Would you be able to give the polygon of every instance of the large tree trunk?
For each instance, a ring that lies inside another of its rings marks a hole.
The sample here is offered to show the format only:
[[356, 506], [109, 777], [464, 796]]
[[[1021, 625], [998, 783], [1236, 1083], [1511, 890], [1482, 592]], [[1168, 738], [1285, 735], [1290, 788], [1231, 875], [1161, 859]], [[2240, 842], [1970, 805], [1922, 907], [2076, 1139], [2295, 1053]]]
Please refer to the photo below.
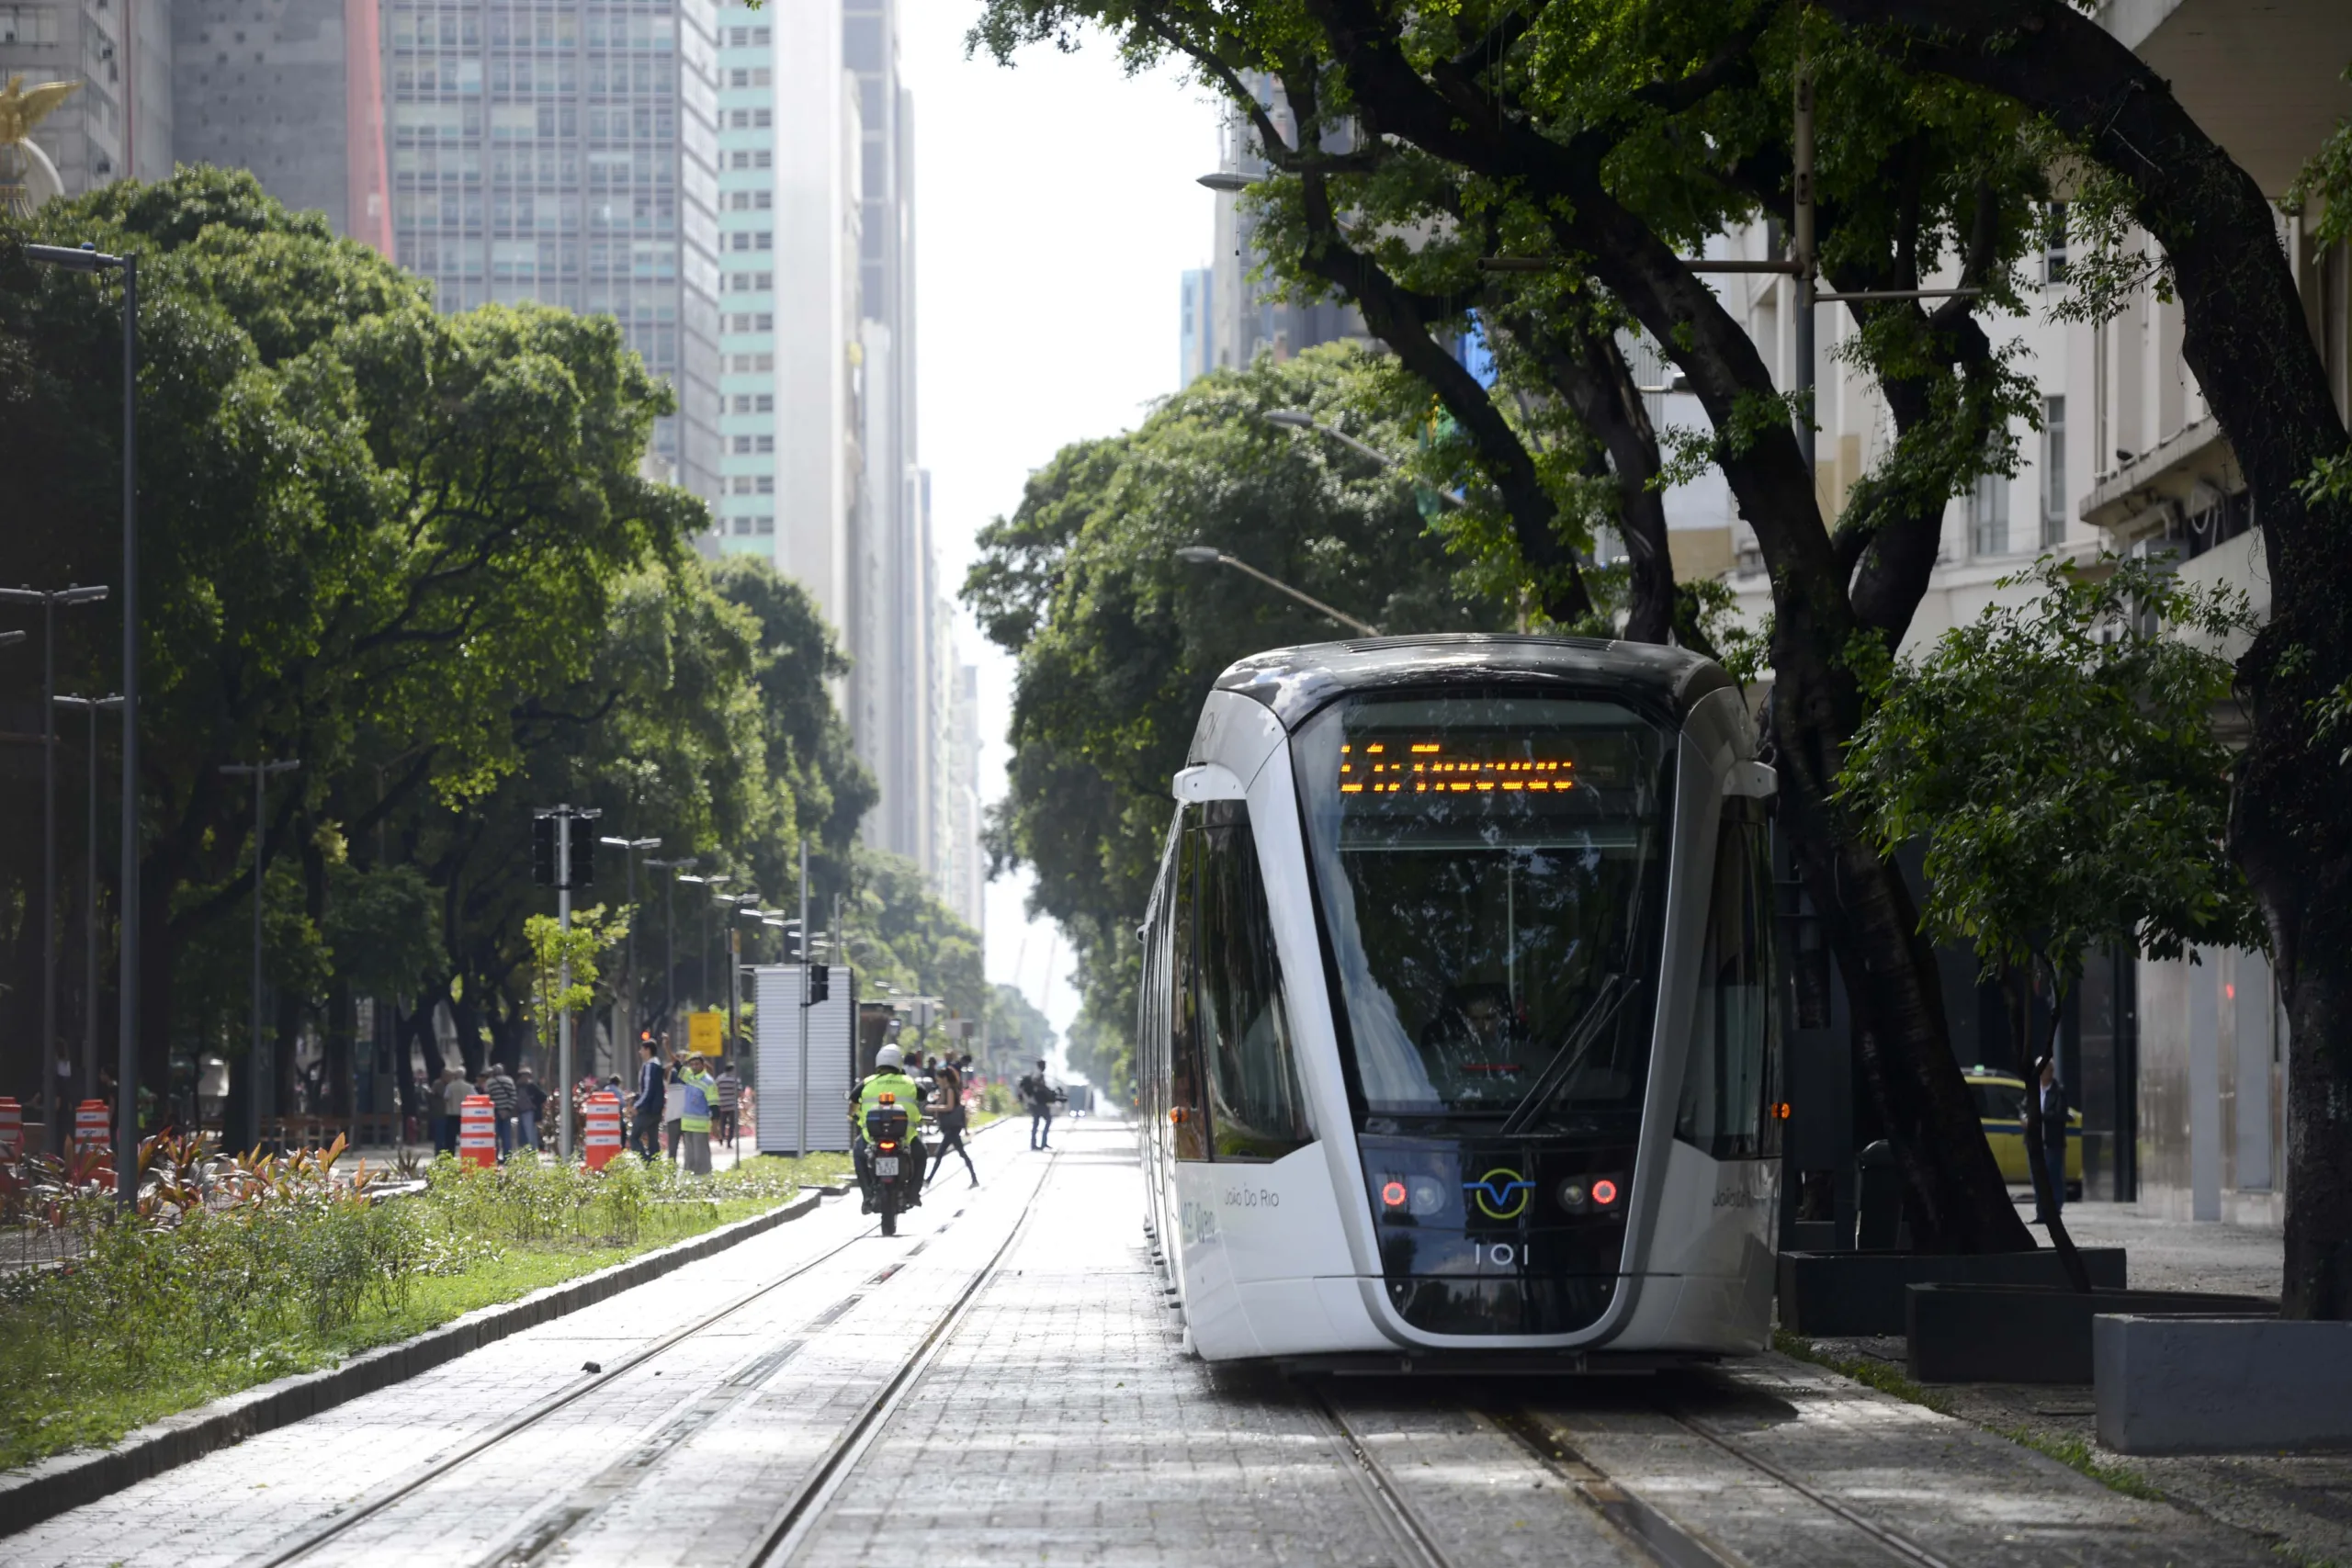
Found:
[[2246, 478], [2263, 526], [2272, 616], [2239, 669], [2254, 717], [2233, 808], [2233, 848], [2265, 908], [2290, 1032], [2284, 1313], [2292, 1317], [2352, 1319], [2352, 801], [2337, 739], [2313, 733], [2313, 707], [2352, 676], [2352, 502], [2307, 500], [2298, 489], [2320, 460], [2344, 453], [2347, 441], [2266, 201], [2251, 178], [2194, 123], [2159, 76], [2102, 28], [2053, 0], [1825, 0], [1825, 8], [1856, 25], [1894, 24], [1912, 63], [1988, 87], [2047, 115], [2134, 190], [2134, 217], [2164, 248], [2187, 322], [2182, 350]]
[[[1876, 854], [1830, 797], [1861, 706], [1847, 660], [1849, 640], [1863, 627], [1849, 592], [1856, 562], [1833, 545], [1815, 495], [1814, 475], [1790, 430], [1758, 432], [1720, 454], [1727, 482], [1766, 554], [1774, 592], [1774, 732], [1782, 773], [1783, 815], [1852, 1004], [1856, 1049], [1903, 1166], [1918, 1237], [1930, 1248], [1965, 1252], [2030, 1249], [2033, 1245], [2000, 1179], [1950, 1046], [1937, 970], [1899, 874]], [[1394, 17], [1369, 0], [1307, 0], [1369, 122], [1444, 158], [1550, 197], [1554, 236], [1562, 254], [1578, 256], [1685, 371], [1716, 430], [1740, 429], [1743, 402], [1779, 395], [1758, 349], [1716, 296], [1640, 218], [1614, 198], [1600, 177], [1601, 148], [1545, 138], [1460, 70], [1439, 63], [1428, 81], [1401, 47]]]

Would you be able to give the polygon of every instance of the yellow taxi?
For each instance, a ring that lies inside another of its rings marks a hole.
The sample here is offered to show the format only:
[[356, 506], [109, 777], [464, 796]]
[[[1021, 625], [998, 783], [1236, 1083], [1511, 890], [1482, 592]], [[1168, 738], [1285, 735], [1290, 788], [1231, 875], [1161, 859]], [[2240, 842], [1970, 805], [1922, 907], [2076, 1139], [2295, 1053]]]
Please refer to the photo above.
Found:
[[[2018, 1077], [1976, 1066], [1963, 1074], [2003, 1179], [2013, 1185], [2027, 1186], [2032, 1182], [2024, 1144], [2023, 1102], [2027, 1088]], [[2079, 1198], [2083, 1183], [2082, 1118], [2080, 1111], [2070, 1110], [2064, 1175], [2065, 1195], [2069, 1200]]]

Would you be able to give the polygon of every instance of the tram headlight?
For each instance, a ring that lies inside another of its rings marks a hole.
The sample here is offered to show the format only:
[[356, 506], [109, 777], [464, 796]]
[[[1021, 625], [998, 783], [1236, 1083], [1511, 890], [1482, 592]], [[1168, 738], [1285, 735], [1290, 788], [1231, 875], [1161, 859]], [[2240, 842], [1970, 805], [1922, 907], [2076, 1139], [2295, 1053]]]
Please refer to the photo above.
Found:
[[1448, 1194], [1446, 1185], [1433, 1176], [1417, 1176], [1409, 1181], [1409, 1211], [1414, 1216], [1426, 1218], [1442, 1213], [1446, 1207]]
[[1571, 1213], [1582, 1213], [1588, 1211], [1590, 1199], [1589, 1185], [1585, 1178], [1573, 1177], [1561, 1180], [1555, 1191], [1560, 1208]]
[[1621, 1196], [1619, 1183], [1612, 1179], [1601, 1178], [1594, 1180], [1591, 1185], [1591, 1200], [1596, 1208], [1607, 1209], [1616, 1205]]
[[1406, 1184], [1399, 1179], [1390, 1179], [1385, 1182], [1381, 1189], [1381, 1201], [1385, 1209], [1394, 1211], [1405, 1208], [1408, 1201], [1408, 1192]]

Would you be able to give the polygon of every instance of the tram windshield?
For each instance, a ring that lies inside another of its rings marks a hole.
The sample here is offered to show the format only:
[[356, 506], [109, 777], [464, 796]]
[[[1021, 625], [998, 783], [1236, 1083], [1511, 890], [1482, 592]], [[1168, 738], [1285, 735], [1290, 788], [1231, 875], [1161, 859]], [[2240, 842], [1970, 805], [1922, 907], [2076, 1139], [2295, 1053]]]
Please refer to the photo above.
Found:
[[1369, 1134], [1473, 1119], [1489, 1133], [1619, 1135], [1639, 1122], [1663, 908], [1670, 773], [1668, 732], [1621, 705], [1498, 690], [1348, 698], [1317, 714], [1293, 740], [1317, 894], [1343, 998], [1351, 1081]]

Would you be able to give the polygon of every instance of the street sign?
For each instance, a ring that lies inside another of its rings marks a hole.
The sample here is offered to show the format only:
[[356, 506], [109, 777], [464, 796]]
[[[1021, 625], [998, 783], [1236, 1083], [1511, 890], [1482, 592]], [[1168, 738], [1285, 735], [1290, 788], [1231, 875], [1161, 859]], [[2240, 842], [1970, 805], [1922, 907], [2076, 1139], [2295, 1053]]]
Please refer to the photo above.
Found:
[[690, 1053], [700, 1055], [716, 1056], [723, 1055], [724, 1014], [717, 1010], [693, 1011], [688, 1014], [688, 1042]]

